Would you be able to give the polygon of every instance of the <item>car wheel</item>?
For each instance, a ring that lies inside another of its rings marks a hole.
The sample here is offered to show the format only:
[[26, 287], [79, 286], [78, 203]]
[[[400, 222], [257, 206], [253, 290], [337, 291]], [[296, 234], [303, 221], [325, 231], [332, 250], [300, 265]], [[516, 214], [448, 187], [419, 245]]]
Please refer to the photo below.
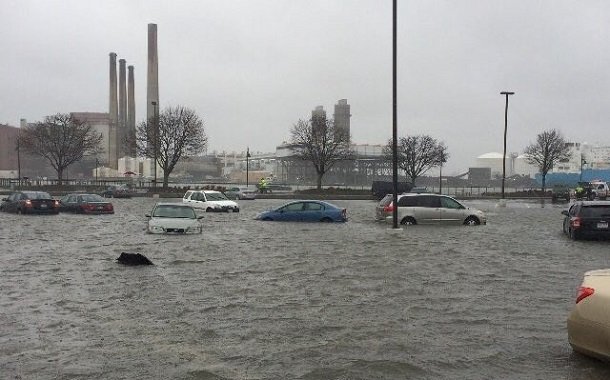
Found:
[[417, 224], [415, 219], [411, 217], [405, 217], [407, 218], [403, 218], [400, 223], [402, 225], [415, 225]]
[[579, 239], [578, 232], [570, 228], [569, 231], [569, 235], [570, 239], [574, 240], [575, 241]]
[[464, 221], [464, 225], [472, 226], [481, 224], [480, 223], [480, 222], [476, 217], [470, 216]]
[[332, 219], [328, 217], [325, 217], [320, 220], [321, 222], [328, 223], [332, 222]]
[[239, 213], [240, 212], [239, 208], [234, 208], [233, 211], [235, 213]]
[[211, 212], [214, 210], [210, 207], [209, 206], [206, 210], [206, 212]]
[[24, 211], [20, 208], [17, 209], [17, 214], [24, 214]]
[[273, 219], [269, 217], [266, 217], [261, 220], [265, 221], [273, 221]]

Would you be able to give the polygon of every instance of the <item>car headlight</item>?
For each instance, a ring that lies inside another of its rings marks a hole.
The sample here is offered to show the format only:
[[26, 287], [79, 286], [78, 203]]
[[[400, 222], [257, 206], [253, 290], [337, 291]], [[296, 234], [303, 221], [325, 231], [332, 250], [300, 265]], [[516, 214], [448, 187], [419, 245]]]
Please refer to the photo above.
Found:
[[149, 232], [154, 233], [164, 233], [165, 231], [162, 227], [158, 226], [149, 226]]

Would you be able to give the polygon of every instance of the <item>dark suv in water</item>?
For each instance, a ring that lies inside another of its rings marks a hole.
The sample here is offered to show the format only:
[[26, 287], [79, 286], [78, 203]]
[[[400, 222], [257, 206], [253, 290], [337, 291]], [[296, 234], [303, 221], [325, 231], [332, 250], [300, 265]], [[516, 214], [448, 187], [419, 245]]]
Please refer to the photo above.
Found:
[[564, 216], [563, 225], [563, 232], [567, 234], [571, 239], [576, 240], [584, 237], [601, 238], [606, 238], [610, 237], [610, 231], [609, 227], [610, 219], [610, 201], [577, 201], [570, 206], [569, 210], [561, 211]]

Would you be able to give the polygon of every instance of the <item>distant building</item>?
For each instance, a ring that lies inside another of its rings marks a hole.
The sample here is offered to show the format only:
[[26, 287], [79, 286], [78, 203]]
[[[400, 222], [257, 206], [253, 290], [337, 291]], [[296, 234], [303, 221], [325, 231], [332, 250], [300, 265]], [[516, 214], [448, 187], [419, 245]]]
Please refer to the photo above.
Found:
[[102, 144], [101, 142], [102, 152], [98, 156], [98, 161], [108, 166], [112, 167], [113, 166], [108, 164], [108, 153], [110, 149], [109, 128], [110, 130], [110, 117], [109, 113], [95, 112], [72, 112], [71, 116], [77, 120], [87, 123], [92, 126], [95, 132], [102, 135]]
[[17, 137], [19, 132], [19, 128], [14, 127], [7, 125], [0, 124], [0, 177], [9, 178], [16, 178], [18, 166], [17, 157]]
[[314, 110], [312, 110], [312, 119], [318, 118], [322, 118], [326, 119], [326, 112], [323, 107], [323, 106], [319, 105], [321, 106], [316, 106]]
[[351, 118], [350, 110], [350, 106], [347, 102], [347, 99], [340, 99], [334, 107], [334, 122], [337, 130], [343, 131], [350, 135], [350, 116]]

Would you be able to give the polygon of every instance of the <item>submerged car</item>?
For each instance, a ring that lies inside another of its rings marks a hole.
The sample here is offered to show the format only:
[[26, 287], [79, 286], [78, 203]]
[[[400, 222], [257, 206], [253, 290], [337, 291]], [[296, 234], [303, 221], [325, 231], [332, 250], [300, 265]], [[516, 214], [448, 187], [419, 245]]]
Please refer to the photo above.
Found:
[[610, 303], [610, 269], [600, 269], [586, 272], [581, 285], [578, 290], [575, 304], [569, 315], [567, 322], [568, 334], [568, 341], [574, 350], [583, 354], [605, 360], [610, 362], [610, 314], [607, 307]]
[[572, 239], [576, 240], [587, 237], [592, 238], [606, 238], [610, 237], [610, 231], [609, 227], [610, 219], [610, 201], [577, 201], [572, 204], [568, 210], [563, 210], [561, 215], [564, 215], [563, 226], [563, 232]]
[[113, 214], [114, 212], [113, 204], [111, 202], [107, 201], [98, 194], [82, 194], [68, 194], [61, 198], [59, 202], [60, 204], [60, 211], [65, 212], [70, 212], [90, 214]]
[[202, 233], [203, 227], [200, 221], [203, 217], [197, 215], [193, 207], [184, 204], [174, 203], [157, 203], [153, 208], [150, 214], [145, 214], [148, 219], [147, 232], [153, 234], [191, 234]]
[[266, 221], [289, 221], [312, 222], [347, 222], [347, 212], [345, 208], [341, 208], [325, 201], [311, 201], [296, 201], [290, 202], [276, 209], [263, 212], [258, 214], [255, 219]]
[[255, 200], [258, 190], [254, 188], [244, 187], [231, 187], [224, 191], [225, 196], [230, 199], [241, 200]]
[[[429, 193], [404, 193], [398, 195], [398, 220], [401, 225], [430, 224], [454, 224], [475, 225], [486, 224], [487, 219], [485, 214], [481, 211], [477, 209], [471, 208], [465, 206], [455, 199], [449, 196]], [[392, 194], [387, 194], [379, 203], [376, 208], [375, 218], [380, 221], [392, 222], [394, 206]]]
[[0, 206], [0, 210], [7, 212], [11, 212], [21, 214], [28, 214], [32, 213], [43, 214], [59, 214], [59, 202], [51, 197], [50, 193], [39, 191], [19, 191], [11, 194], [6, 198], [3, 199], [3, 203]]
[[126, 186], [122, 185], [114, 185], [106, 187], [108, 188], [103, 191], [101, 195], [105, 198], [131, 198], [134, 194], [133, 190]]
[[183, 197], [183, 203], [184, 203], [196, 208], [205, 210], [207, 212], [239, 212], [239, 205], [235, 202], [228, 199], [221, 191], [207, 190], [188, 190]]

